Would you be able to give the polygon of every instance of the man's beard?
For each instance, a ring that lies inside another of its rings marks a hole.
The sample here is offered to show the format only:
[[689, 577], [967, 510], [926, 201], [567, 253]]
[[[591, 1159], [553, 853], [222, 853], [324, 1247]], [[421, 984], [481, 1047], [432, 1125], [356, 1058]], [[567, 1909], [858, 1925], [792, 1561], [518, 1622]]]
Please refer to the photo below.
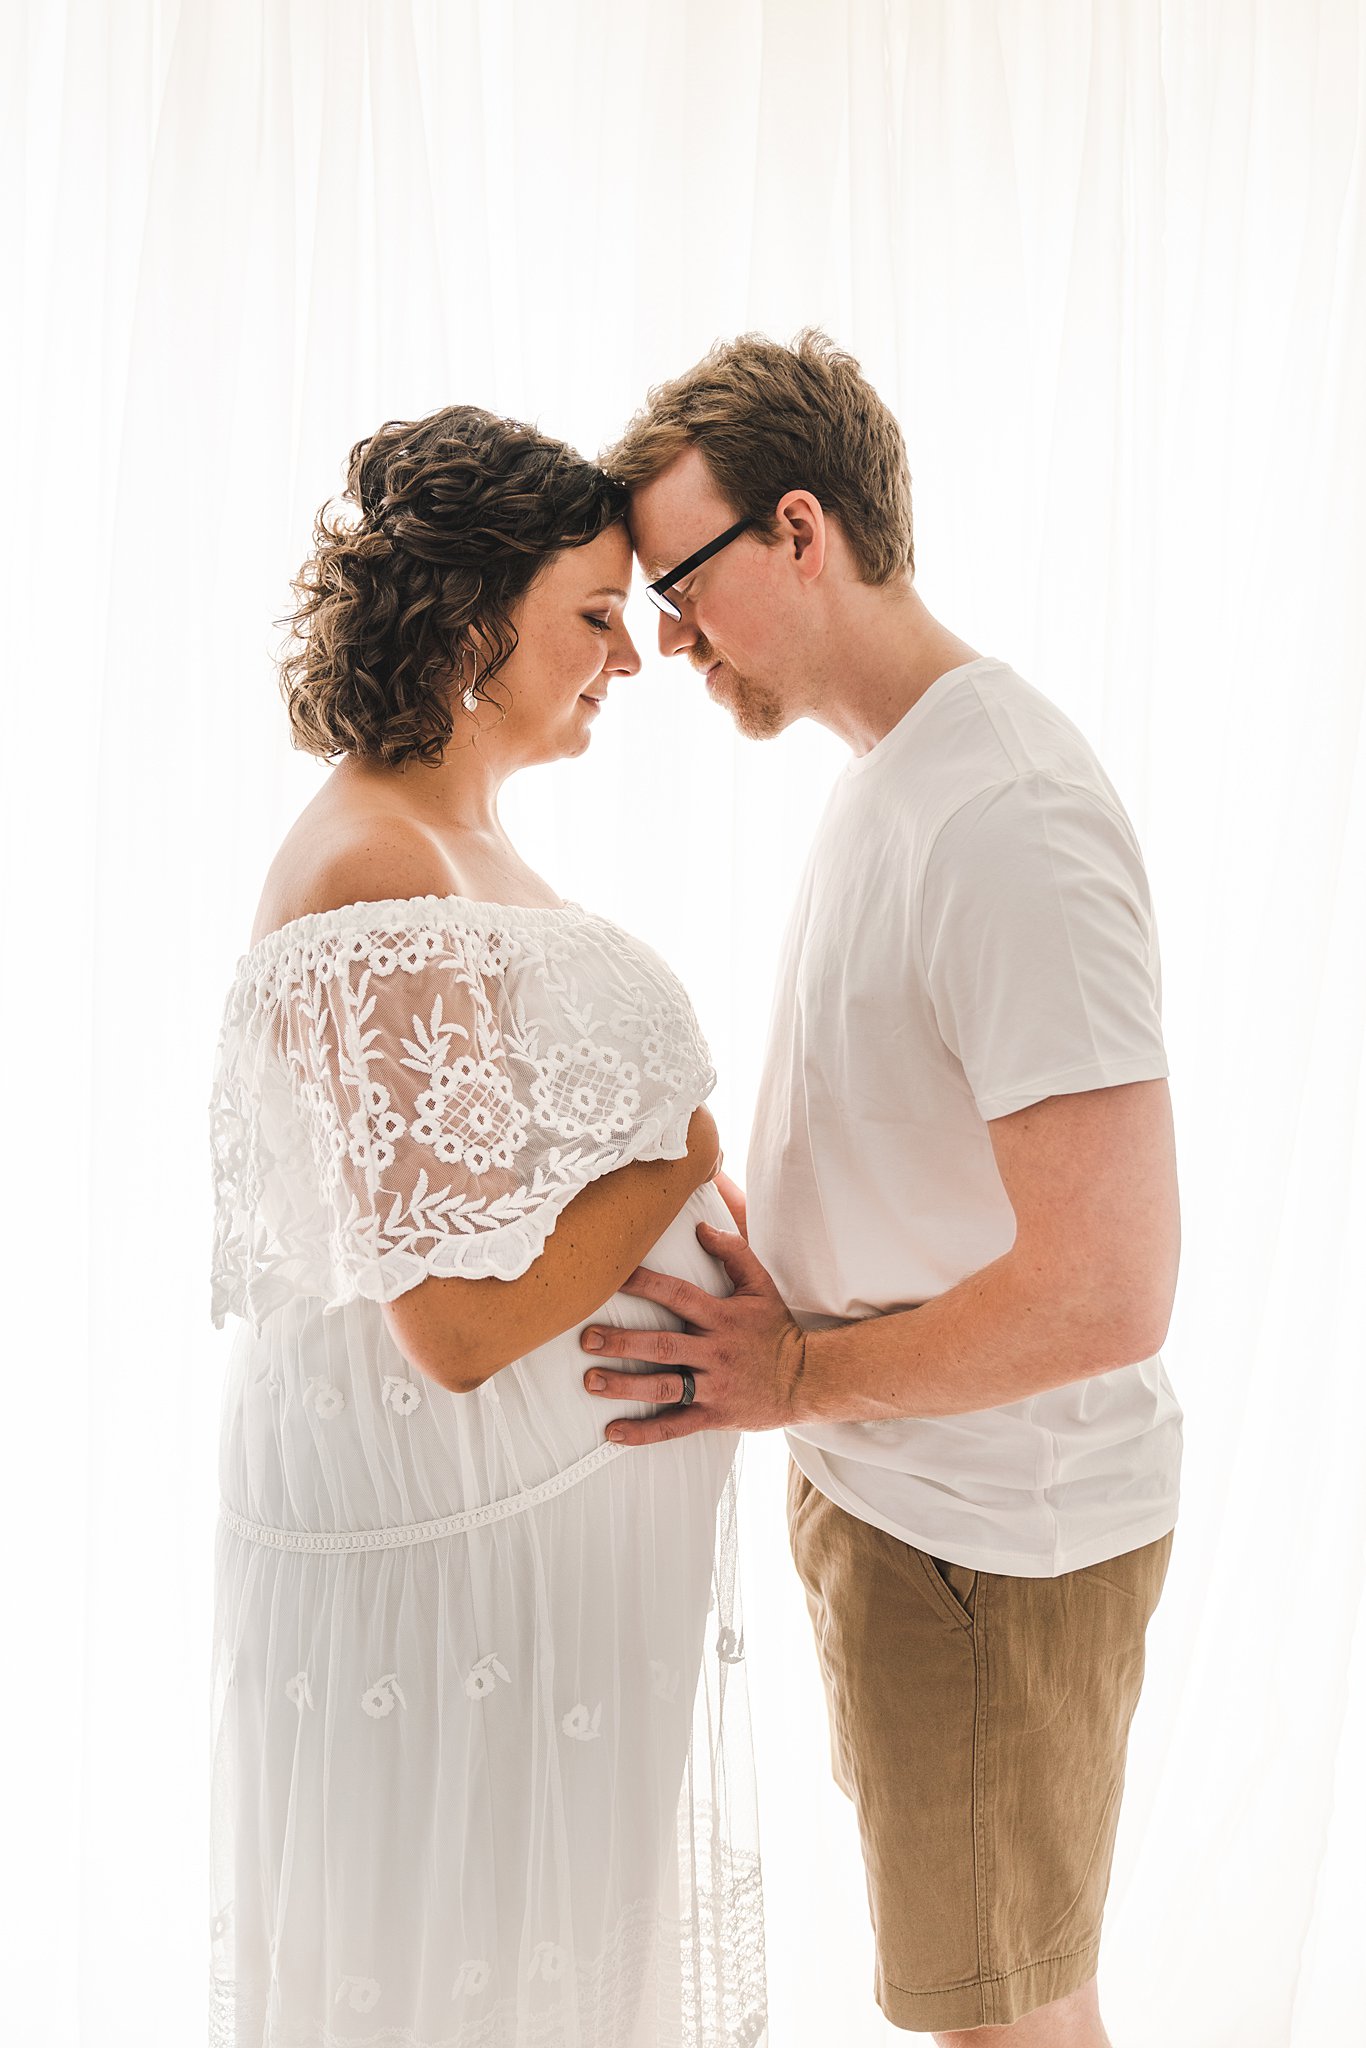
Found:
[[732, 680], [729, 697], [729, 707], [738, 730], [745, 736], [757, 740], [773, 737], [783, 729], [785, 722], [782, 706], [769, 690], [738, 677]]
[[786, 722], [780, 700], [766, 687], [741, 676], [727, 664], [711, 691], [718, 703], [729, 712], [735, 725], [744, 737], [766, 740], [783, 730]]

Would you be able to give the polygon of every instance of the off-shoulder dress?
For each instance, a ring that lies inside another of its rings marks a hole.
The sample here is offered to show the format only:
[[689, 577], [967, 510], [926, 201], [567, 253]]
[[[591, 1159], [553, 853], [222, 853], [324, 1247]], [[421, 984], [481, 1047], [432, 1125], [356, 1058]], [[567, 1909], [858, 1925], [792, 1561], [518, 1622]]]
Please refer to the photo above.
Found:
[[[642, 1408], [587, 1395], [578, 1323], [465, 1395], [446, 1391], [405, 1361], [380, 1306], [430, 1275], [521, 1276], [577, 1191], [628, 1161], [683, 1157], [689, 1120], [716, 1078], [686, 991], [652, 947], [581, 905], [509, 906], [434, 895], [360, 903], [292, 919], [237, 961], [214, 1057], [210, 1120], [213, 1183], [212, 1322], [237, 1317], [222, 1400], [211, 1690], [210, 2040], [213, 2048], [703, 2048], [767, 2041], [760, 1868], [735, 1562], [736, 1437], [710, 1432], [640, 1451], [604, 1442], [606, 1421]], [[723, 1296], [731, 1283], [694, 1235], [699, 1219], [733, 1227], [710, 1181], [684, 1207], [642, 1262]], [[618, 1292], [590, 1319], [632, 1327], [679, 1326], [659, 1305]]]

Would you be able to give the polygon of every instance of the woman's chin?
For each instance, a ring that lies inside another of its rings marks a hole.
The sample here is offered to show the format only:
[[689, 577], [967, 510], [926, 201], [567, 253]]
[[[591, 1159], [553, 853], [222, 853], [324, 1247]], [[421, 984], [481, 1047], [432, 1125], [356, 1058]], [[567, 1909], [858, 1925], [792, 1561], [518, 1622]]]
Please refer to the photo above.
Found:
[[575, 709], [577, 716], [577, 743], [573, 745], [572, 752], [579, 753], [585, 750], [591, 742], [593, 727], [600, 715], [600, 707], [586, 698], [579, 698], [576, 703]]
[[590, 748], [592, 737], [592, 728], [599, 714], [591, 710], [583, 700], [576, 700], [567, 719], [557, 727], [551, 726], [543, 729], [541, 748], [535, 758], [545, 765], [556, 760], [577, 758]]
[[590, 749], [592, 737], [591, 732], [585, 730], [576, 733], [572, 732], [560, 736], [557, 742], [548, 742], [545, 754], [541, 757], [544, 761], [571, 760], [580, 757]]

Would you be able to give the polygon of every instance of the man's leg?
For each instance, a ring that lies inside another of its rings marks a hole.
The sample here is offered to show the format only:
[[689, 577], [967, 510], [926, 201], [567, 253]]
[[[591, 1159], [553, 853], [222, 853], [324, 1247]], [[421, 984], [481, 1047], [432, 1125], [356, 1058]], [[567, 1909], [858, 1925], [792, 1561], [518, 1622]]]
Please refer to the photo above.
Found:
[[1012, 2022], [934, 2033], [932, 2037], [938, 2048], [1114, 2048], [1100, 2018], [1096, 1977], [1092, 1977], [1072, 1993], [1035, 2009]]
[[1141, 1685], [1145, 1629], [1165, 1580], [1171, 1533], [1124, 1555], [1047, 1580], [997, 1574], [946, 1563], [852, 1516], [821, 1495], [794, 1465], [787, 1500], [793, 1554], [810, 1606], [830, 1708], [837, 1778], [853, 1800], [859, 1824], [875, 1939], [875, 1997], [893, 2025], [982, 2048], [1109, 2048], [1098, 2010], [1095, 1975], [1130, 1723]]

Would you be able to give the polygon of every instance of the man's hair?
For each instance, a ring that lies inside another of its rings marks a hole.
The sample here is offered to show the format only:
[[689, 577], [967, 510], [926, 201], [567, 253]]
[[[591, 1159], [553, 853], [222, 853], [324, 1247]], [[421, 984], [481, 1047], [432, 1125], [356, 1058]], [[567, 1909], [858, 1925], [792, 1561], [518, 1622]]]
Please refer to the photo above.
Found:
[[911, 481], [904, 439], [894, 416], [860, 372], [859, 363], [817, 327], [806, 327], [787, 346], [755, 332], [716, 344], [696, 365], [673, 379], [655, 386], [620, 438], [598, 456], [600, 467], [631, 490], [650, 482], [690, 445], [699, 448], [717, 488], [738, 515], [757, 520], [756, 537], [771, 545], [780, 537], [773, 513], [780, 498], [791, 489], [808, 488], [839, 522], [864, 583], [881, 584], [914, 567]]

